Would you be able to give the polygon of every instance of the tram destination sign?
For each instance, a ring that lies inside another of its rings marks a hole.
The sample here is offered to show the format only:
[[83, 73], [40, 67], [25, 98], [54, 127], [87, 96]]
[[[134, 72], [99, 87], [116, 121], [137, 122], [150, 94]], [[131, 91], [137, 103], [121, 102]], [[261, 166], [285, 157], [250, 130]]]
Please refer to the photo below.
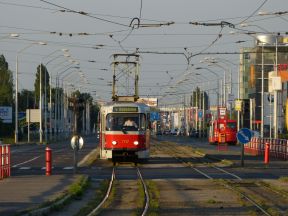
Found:
[[113, 107], [113, 112], [138, 112], [138, 107], [130, 107], [126, 106], [122, 106], [120, 107]]

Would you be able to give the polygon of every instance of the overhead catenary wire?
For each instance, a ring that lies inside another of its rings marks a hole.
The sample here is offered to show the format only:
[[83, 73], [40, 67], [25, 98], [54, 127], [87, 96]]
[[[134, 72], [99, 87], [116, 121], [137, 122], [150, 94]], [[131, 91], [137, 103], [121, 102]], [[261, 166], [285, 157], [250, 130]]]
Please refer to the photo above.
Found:
[[258, 12], [268, 1], [269, 0], [264, 0], [260, 6], [251, 13], [253, 14], [251, 14], [246, 18], [239, 23], [238, 24], [244, 23], [245, 22]]
[[102, 18], [95, 16], [89, 14], [89, 13], [82, 11], [78, 11], [58, 5], [48, 1], [44, 0], [38, 0], [40, 1], [50, 5], [52, 5], [59, 8], [64, 9], [71, 12], [79, 14], [85, 16], [99, 20], [105, 22], [113, 24], [122, 26], [129, 27], [129, 25], [113, 21]]

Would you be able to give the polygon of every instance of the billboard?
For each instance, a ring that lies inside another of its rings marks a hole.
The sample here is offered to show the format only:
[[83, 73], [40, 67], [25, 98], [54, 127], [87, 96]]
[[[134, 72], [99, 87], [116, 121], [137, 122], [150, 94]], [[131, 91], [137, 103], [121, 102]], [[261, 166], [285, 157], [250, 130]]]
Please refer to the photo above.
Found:
[[0, 119], [1, 119], [3, 123], [12, 123], [12, 107], [6, 106], [0, 106]]
[[33, 123], [41, 122], [40, 121], [40, 109], [26, 109], [26, 116], [27, 116], [26, 120], [27, 124], [28, 122]]
[[147, 105], [151, 107], [157, 107], [158, 103], [158, 99], [156, 98], [139, 98], [137, 101], [137, 102], [146, 104]]

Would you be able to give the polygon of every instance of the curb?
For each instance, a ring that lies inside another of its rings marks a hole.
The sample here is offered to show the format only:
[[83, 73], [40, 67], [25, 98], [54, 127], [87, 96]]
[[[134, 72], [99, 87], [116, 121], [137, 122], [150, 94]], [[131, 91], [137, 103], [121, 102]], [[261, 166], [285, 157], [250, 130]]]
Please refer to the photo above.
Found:
[[[19, 214], [22, 216], [37, 216], [48, 215], [48, 213], [52, 212], [54, 208], [56, 208], [62, 205], [67, 201], [73, 197], [73, 194], [69, 194], [67, 195], [66, 195], [61, 199], [45, 207], [33, 210], [30, 211], [24, 214]], [[81, 187], [86, 184], [89, 179], [88, 175], [87, 177], [86, 175], [83, 182], [81, 185]]]

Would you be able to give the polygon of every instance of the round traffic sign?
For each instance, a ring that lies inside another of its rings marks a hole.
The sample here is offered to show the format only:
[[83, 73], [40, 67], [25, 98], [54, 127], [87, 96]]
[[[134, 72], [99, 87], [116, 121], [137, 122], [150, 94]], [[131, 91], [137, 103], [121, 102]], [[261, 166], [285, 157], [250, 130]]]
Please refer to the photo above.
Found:
[[78, 150], [82, 149], [83, 145], [84, 145], [84, 141], [82, 137], [77, 135], [74, 135], [71, 140], [71, 146], [74, 151], [74, 149]]
[[237, 133], [237, 135], [236, 135], [239, 142], [243, 144], [245, 144], [249, 142], [250, 142], [250, 141], [252, 137], [252, 133], [250, 129], [246, 128], [244, 128], [240, 129]]

